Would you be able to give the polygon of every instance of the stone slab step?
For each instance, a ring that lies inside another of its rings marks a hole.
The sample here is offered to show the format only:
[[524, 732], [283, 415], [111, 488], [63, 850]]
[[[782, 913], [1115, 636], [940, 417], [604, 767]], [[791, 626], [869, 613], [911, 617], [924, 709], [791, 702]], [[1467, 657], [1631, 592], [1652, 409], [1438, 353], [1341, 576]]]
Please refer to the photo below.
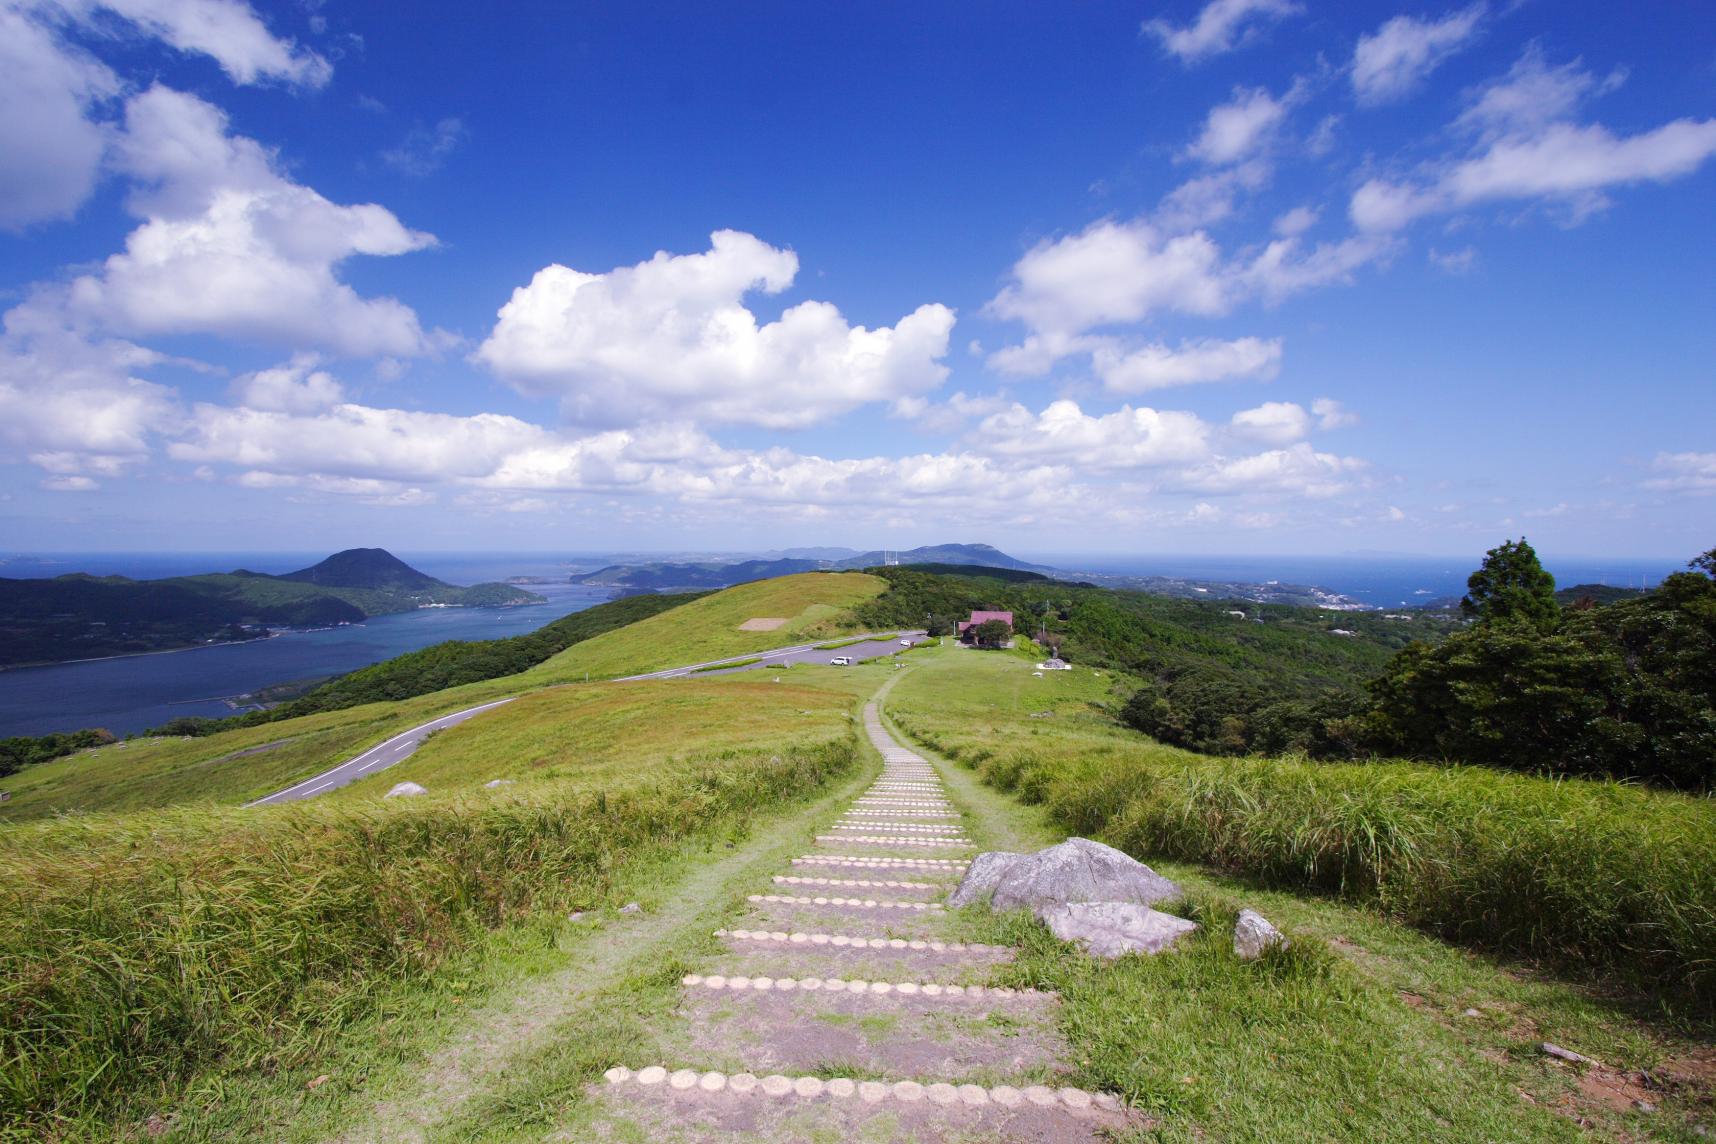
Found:
[[846, 845], [883, 846], [937, 849], [935, 848], [970, 850], [976, 847], [967, 839], [911, 838], [899, 835], [858, 834], [849, 832], [815, 836], [815, 840], [820, 843]]
[[885, 832], [890, 833], [935, 836], [961, 835], [964, 827], [956, 824], [932, 824], [901, 822], [895, 820], [855, 819], [849, 817], [836, 822], [832, 829], [844, 831], [855, 830], [859, 832]]
[[762, 942], [813, 947], [850, 948], [881, 950], [992, 954], [1009, 958], [1014, 954], [1012, 947], [979, 943], [955, 942], [927, 939], [918, 940], [876, 935], [837, 934], [818, 932], [788, 931], [764, 931], [748, 929], [719, 929], [714, 935], [736, 941]]
[[848, 817], [860, 817], [868, 819], [949, 820], [957, 820], [963, 816], [957, 811], [933, 809], [926, 807], [896, 807], [878, 806], [871, 804], [856, 804], [847, 811]]
[[733, 928], [786, 933], [859, 930], [890, 938], [933, 940], [950, 940], [952, 920], [946, 910], [926, 910], [867, 908], [859, 904], [849, 905], [808, 901], [759, 900], [751, 903]]
[[782, 977], [691, 973], [683, 976], [681, 984], [689, 989], [703, 989], [708, 991], [849, 994], [861, 996], [913, 999], [924, 1004], [957, 1004], [982, 1001], [994, 1003], [1016, 999], [1023, 1003], [1046, 999], [1057, 1000], [1059, 995], [1048, 991], [950, 983], [910, 981], [879, 981], [855, 978], [799, 976]]
[[920, 881], [793, 876], [789, 875], [777, 875], [772, 877], [772, 882], [779, 885], [798, 886], [879, 889], [915, 891], [943, 892], [946, 888], [945, 884]]
[[843, 867], [850, 868], [911, 870], [942, 873], [951, 876], [962, 876], [969, 863], [965, 860], [930, 858], [910, 858], [866, 855], [813, 854], [796, 857], [791, 860], [793, 865]]
[[819, 990], [815, 992], [688, 989], [679, 1004], [687, 1028], [686, 1058], [731, 1063], [758, 1072], [812, 1071], [832, 1066], [908, 1077], [929, 1076], [956, 1082], [985, 1077], [996, 1080], [1052, 1075], [1067, 1049], [1057, 1029], [1059, 1005], [1051, 999], [988, 996], [948, 998]]
[[810, 905], [883, 910], [918, 911], [941, 911], [945, 909], [942, 903], [893, 899], [860, 898], [843, 896], [764, 894], [747, 896], [747, 900], [753, 903], [779, 903], [791, 905]]
[[814, 1139], [855, 1140], [887, 1144], [995, 1141], [1004, 1144], [1086, 1144], [1107, 1139], [1132, 1121], [1112, 1096], [1044, 1086], [958, 1086], [942, 1082], [856, 1080], [833, 1075], [728, 1073], [711, 1070], [674, 1070], [657, 1065], [635, 1071], [617, 1065], [591, 1093], [602, 1109], [621, 1122], [593, 1126], [604, 1138], [681, 1142], [699, 1141], [798, 1142]]
[[806, 978], [878, 981], [931, 981], [944, 985], [987, 985], [995, 983], [998, 969], [1011, 963], [1011, 949], [992, 951], [951, 948], [947, 942], [940, 951], [930, 950], [923, 940], [903, 944], [908, 948], [896, 949], [886, 943], [881, 949], [853, 943], [840, 946], [758, 940], [728, 939], [725, 948], [700, 966], [701, 972], [736, 977]]

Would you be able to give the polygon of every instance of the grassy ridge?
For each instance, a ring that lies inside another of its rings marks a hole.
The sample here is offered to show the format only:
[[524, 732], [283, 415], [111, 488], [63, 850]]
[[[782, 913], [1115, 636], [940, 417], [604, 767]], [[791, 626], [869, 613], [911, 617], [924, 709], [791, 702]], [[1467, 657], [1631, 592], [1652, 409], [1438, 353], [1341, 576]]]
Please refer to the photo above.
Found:
[[[865, 573], [809, 573], [741, 585], [696, 600], [680, 608], [582, 642], [542, 664], [527, 677], [547, 681], [623, 676], [758, 652], [820, 636], [831, 636], [854, 630], [836, 622], [849, 608], [880, 595], [887, 583]], [[739, 625], [756, 618], [784, 618], [788, 623], [770, 631], [739, 631]]]
[[1067, 830], [1099, 836], [1140, 856], [1163, 856], [1208, 863], [1284, 886], [1317, 888], [1373, 905], [1421, 927], [1488, 948], [1611, 971], [1655, 992], [1667, 1005], [1716, 1005], [1716, 867], [1708, 860], [1716, 833], [1716, 802], [1610, 783], [1548, 780], [1482, 769], [1401, 763], [1318, 764], [1288, 759], [1218, 759], [1163, 747], [1112, 725], [1108, 680], [1081, 670], [1054, 680], [1034, 679], [1018, 657], [967, 653], [931, 656], [895, 690], [889, 710], [904, 729], [939, 752], [977, 767], [987, 782], [1045, 806]]
[[0, 1120], [24, 1131], [51, 1134], [60, 1119], [110, 1116], [125, 1100], [167, 1102], [199, 1068], [218, 1061], [226, 1068], [265, 1069], [292, 1063], [364, 1009], [374, 989], [429, 971], [482, 930], [525, 915], [596, 905], [617, 868], [694, 834], [744, 828], [854, 765], [856, 738], [849, 728], [822, 743], [777, 750], [769, 746], [604, 778], [600, 789], [578, 777], [497, 792], [362, 805], [322, 800], [276, 812], [178, 810], [146, 816], [93, 816], [15, 828], [0, 836], [0, 861], [33, 875], [5, 886], [0, 933]]

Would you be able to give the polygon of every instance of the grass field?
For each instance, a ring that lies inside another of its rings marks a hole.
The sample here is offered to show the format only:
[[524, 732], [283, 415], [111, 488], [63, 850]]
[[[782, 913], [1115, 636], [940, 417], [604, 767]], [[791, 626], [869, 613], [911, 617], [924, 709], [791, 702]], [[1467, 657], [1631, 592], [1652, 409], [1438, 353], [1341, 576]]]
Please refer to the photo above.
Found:
[[[364, 1019], [381, 996], [414, 981], [424, 990], [443, 989], [436, 972], [495, 929], [605, 904], [615, 885], [689, 839], [713, 834], [736, 838], [848, 771], [856, 759], [853, 679], [821, 672], [832, 688], [745, 678], [563, 688], [535, 693], [497, 710], [486, 725], [465, 724], [433, 737], [408, 764], [327, 798], [261, 810], [184, 807], [18, 824], [0, 832], [0, 863], [31, 876], [7, 882], [0, 921], [0, 1122], [28, 1136], [113, 1138], [112, 1125], [178, 1103], [180, 1091], [198, 1077], [259, 1075], [290, 1068], [323, 1051], [345, 1023]], [[432, 795], [389, 803], [372, 797], [407, 772]], [[485, 791], [481, 781], [514, 778], [512, 786]], [[872, 689], [884, 672], [868, 669]]]
[[[528, 678], [554, 682], [629, 675], [762, 651], [815, 638], [843, 634], [834, 622], [846, 609], [880, 594], [886, 586], [882, 579], [861, 573], [809, 573], [741, 585], [707, 596], [663, 614], [581, 643], [525, 674]], [[756, 618], [783, 618], [789, 622], [776, 630], [740, 632], [739, 625]]]
[[[585, 678], [629, 674], [778, 646], [821, 633], [846, 606], [879, 593], [883, 582], [862, 574], [812, 574], [744, 585], [708, 596], [580, 644], [524, 672], [399, 701], [375, 703], [196, 738], [145, 739], [110, 745], [25, 769], [4, 781], [13, 798], [0, 804], [0, 822], [31, 820], [66, 813], [139, 810], [185, 804], [232, 805], [268, 794], [336, 764], [397, 733], [448, 712]], [[758, 615], [789, 618], [788, 625], [770, 632], [738, 632], [737, 625]], [[388, 785], [414, 775], [390, 769], [382, 776]], [[366, 793], [378, 784], [371, 782], [355, 786]]]
[[1584, 973], [1602, 972], [1651, 993], [1666, 1009], [1709, 1008], [1716, 997], [1716, 865], [1709, 861], [1716, 832], [1716, 801], [1612, 783], [1546, 779], [1480, 768], [1401, 763], [1310, 763], [1289, 759], [1219, 759], [1163, 747], [1113, 723], [1113, 680], [1083, 668], [1035, 679], [1023, 658], [1006, 654], [953, 651], [925, 657], [895, 692], [891, 708], [901, 727], [947, 756], [978, 766], [986, 780], [1044, 806], [1065, 829], [1101, 837], [1138, 855], [1198, 861], [1281, 886], [1337, 894], [1451, 938], [1507, 954], [1559, 961]]

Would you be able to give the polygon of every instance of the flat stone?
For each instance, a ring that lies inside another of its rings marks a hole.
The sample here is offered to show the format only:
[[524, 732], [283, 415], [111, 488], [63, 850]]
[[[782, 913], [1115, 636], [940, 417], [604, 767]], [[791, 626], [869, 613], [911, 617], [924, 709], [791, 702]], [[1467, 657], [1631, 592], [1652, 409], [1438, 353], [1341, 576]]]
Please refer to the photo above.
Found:
[[1255, 960], [1261, 957], [1270, 946], [1277, 945], [1284, 947], [1289, 943], [1284, 935], [1264, 917], [1255, 911], [1248, 908], [1241, 911], [1235, 925], [1233, 937], [1233, 947], [1235, 955], [1244, 960]]
[[1040, 913], [1043, 908], [1074, 902], [1127, 902], [1148, 905], [1182, 896], [1179, 886], [1119, 850], [1085, 838], [1074, 838], [1009, 864], [994, 886], [991, 903], [996, 910], [1027, 908]]
[[1051, 907], [1038, 913], [1058, 939], [1082, 943], [1092, 956], [1113, 958], [1132, 953], [1158, 953], [1198, 927], [1195, 923], [1135, 903], [1102, 901], [1070, 903]]
[[514, 780], [502, 779], [493, 779], [484, 784], [485, 789], [495, 789], [507, 785], [513, 785]]
[[414, 782], [406, 781], [397, 784], [387, 791], [383, 798], [415, 797], [429, 793], [426, 788]]
[[760, 1082], [754, 1074], [746, 1073], [739, 1073], [728, 1078], [727, 1086], [730, 1091], [743, 1095], [751, 1092], [757, 1088]]

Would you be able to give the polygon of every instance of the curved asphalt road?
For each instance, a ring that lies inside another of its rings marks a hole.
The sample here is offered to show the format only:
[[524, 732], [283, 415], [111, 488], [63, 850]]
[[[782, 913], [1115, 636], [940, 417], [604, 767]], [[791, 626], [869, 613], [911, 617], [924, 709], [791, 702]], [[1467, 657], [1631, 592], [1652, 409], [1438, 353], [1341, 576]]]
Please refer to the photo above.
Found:
[[510, 697], [440, 717], [394, 736], [381, 744], [327, 771], [280, 791], [249, 803], [246, 807], [274, 804], [305, 799], [348, 784], [375, 771], [388, 768], [408, 757], [431, 732], [460, 723], [478, 714], [512, 701]]
[[[348, 784], [377, 771], [386, 769], [408, 758], [431, 732], [454, 725], [511, 701], [513, 696], [442, 716], [394, 736], [379, 745], [327, 771], [245, 805], [251, 807], [307, 799]], [[813, 643], [749, 654], [624, 678], [621, 682], [678, 678], [693, 674], [723, 674], [746, 670], [765, 670], [797, 663], [825, 663], [838, 655], [862, 660], [900, 651], [902, 637], [916, 641], [925, 634], [921, 631], [902, 631], [893, 639], [871, 639], [839, 649], [819, 651]], [[724, 668], [719, 665], [760, 658], [760, 662]]]

